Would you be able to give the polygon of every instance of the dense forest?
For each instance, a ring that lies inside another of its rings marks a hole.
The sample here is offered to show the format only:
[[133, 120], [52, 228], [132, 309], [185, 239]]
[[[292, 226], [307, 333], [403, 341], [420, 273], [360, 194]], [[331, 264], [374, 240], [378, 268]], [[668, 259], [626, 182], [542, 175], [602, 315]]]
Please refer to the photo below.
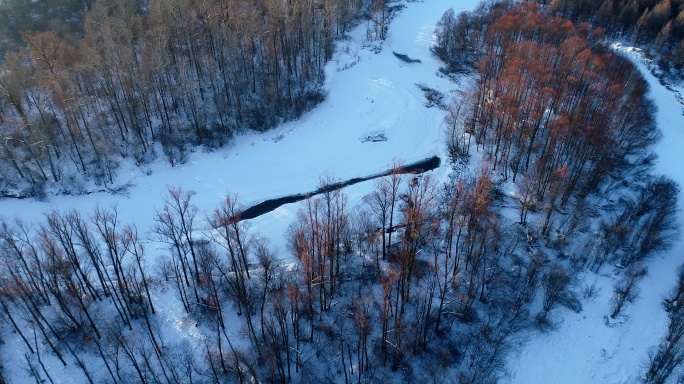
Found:
[[13, 0], [8, 0], [0, 2], [0, 53], [3, 57], [7, 51], [18, 50], [20, 46], [25, 45], [21, 37], [21, 31], [42, 31], [53, 30], [62, 35], [72, 35], [83, 34], [83, 18], [85, 14], [92, 6], [92, 0], [37, 0], [33, 1]]
[[542, 4], [549, 4], [552, 12], [576, 22], [587, 21], [597, 27], [601, 27], [608, 35], [618, 35], [630, 40], [650, 51], [658, 60], [658, 64], [668, 72], [681, 76], [684, 63], [684, 1], [678, 0], [608, 0], [600, 1], [582, 0], [578, 1], [570, 0], [538, 0]]
[[[684, 67], [684, 2], [680, 0], [607, 0], [603, 1], [581, 0], [536, 0], [551, 13], [576, 23], [588, 22], [593, 28], [600, 28], [606, 35], [631, 41], [651, 53], [665, 73], [681, 79]], [[472, 31], [479, 27], [462, 25], [465, 31]], [[457, 37], [461, 39], [466, 39], [467, 34]], [[471, 22], [479, 23], [476, 19]]]
[[[583, 197], [597, 188], [610, 172], [614, 178], [623, 172], [640, 172], [651, 163], [652, 157], [649, 147], [658, 137], [653, 116], [655, 106], [646, 96], [648, 86], [631, 63], [614, 55], [601, 45], [603, 36], [599, 30], [591, 30], [586, 24], [575, 26], [570, 22], [539, 11], [538, 6], [527, 3], [498, 17], [495, 22], [473, 16], [473, 23], [486, 28], [486, 35], [467, 31], [469, 22], [448, 12], [441, 21], [440, 45], [437, 50], [454, 69], [479, 57], [476, 65], [479, 75], [476, 87], [450, 110], [452, 125], [466, 125], [466, 135], [452, 135], [450, 145], [452, 153], [467, 152], [470, 146], [481, 147], [492, 160], [494, 170], [499, 169], [504, 179], [511, 178], [525, 195], [530, 194], [543, 201], [549, 212], [553, 212], [557, 205], [565, 206], [573, 195]], [[461, 49], [462, 44], [479, 48], [478, 52]], [[521, 223], [526, 215], [521, 212]]]
[[[617, 273], [609, 317], [617, 317], [635, 298], [649, 258], [669, 248], [679, 232], [675, 218], [679, 187], [667, 177], [651, 175], [652, 145], [658, 138], [647, 84], [633, 64], [607, 50], [602, 31], [554, 15], [534, 2], [503, 2], [487, 2], [471, 13], [446, 12], [438, 24], [436, 52], [445, 63], [444, 72], [474, 71], [474, 84], [449, 106], [445, 119], [447, 144], [454, 170], [448, 182], [441, 184], [426, 175], [406, 175], [399, 171], [375, 181], [373, 191], [355, 208], [330, 177], [321, 179], [321, 194], [304, 200], [287, 232], [288, 255], [277, 255], [266, 237], [251, 229], [236, 196], [229, 196], [211, 212], [200, 212], [193, 202], [194, 192], [171, 187], [157, 208], [152, 229], [121, 222], [115, 208], [49, 213], [38, 223], [6, 218], [0, 220], [0, 304], [3, 338], [14, 337], [30, 378], [53, 381], [47, 357], [71, 368], [82, 382], [196, 383], [381, 382], [494, 383], [505, 374], [505, 358], [524, 330], [552, 327], [554, 309], [562, 305], [578, 312], [593, 290], [579, 291], [575, 276], [585, 269]], [[182, 154], [172, 143], [215, 143], [241, 127], [264, 129], [280, 118], [297, 116], [320, 90], [321, 69], [332, 51], [333, 39], [364, 5], [352, 2], [199, 2], [148, 2], [144, 8], [126, 8], [124, 2], [94, 3], [84, 19], [84, 36], [75, 46], [52, 32], [26, 32], [22, 37], [30, 49], [6, 57], [2, 87], [6, 92], [2, 125], [22, 135], [5, 140], [7, 173], [34, 181], [52, 178], [58, 152], [83, 174], [100, 170], [105, 183], [115, 168], [98, 162], [126, 156], [146, 157], [154, 139], [164, 143], [171, 159]], [[684, 271], [677, 290], [667, 301], [672, 320], [665, 340], [640, 374], [646, 383], [661, 383], [677, 372], [684, 357], [682, 296]], [[191, 341], [168, 338], [155, 303], [163, 297], [183, 308], [183, 322], [195, 324], [198, 336]], [[516, 221], [502, 212], [503, 201], [517, 203]], [[468, 164], [475, 151], [489, 160], [477, 167]], [[262, 119], [248, 109], [258, 105], [270, 113]], [[146, 242], [162, 244], [156, 261]], [[516, 190], [512, 197], [502, 192], [507, 184]], [[247, 19], [250, 29], [234, 24]]]
[[[47, 184], [66, 193], [80, 193], [85, 180], [106, 186], [114, 181], [120, 161], [130, 159], [140, 164], [163, 155], [172, 165], [185, 162], [190, 146], [202, 145], [210, 149], [226, 143], [237, 131], [267, 129], [283, 121], [295, 118], [323, 99], [323, 67], [332, 55], [335, 39], [364, 14], [369, 21], [369, 36], [383, 37], [387, 15], [384, 1], [261, 1], [251, 2], [208, 0], [91, 1], [46, 2], [6, 1], [0, 7], [2, 18], [9, 21], [3, 28], [5, 44], [17, 48], [6, 50], [0, 71], [0, 195], [40, 196]], [[51, 29], [48, 22], [73, 11], [71, 22]]]
[[[362, 17], [369, 21], [369, 35], [382, 39], [389, 18], [386, 0], [306, 1], [291, 2], [265, 1], [246, 3], [216, 0], [188, 1], [28, 1], [8, 0], [0, 3], [0, 51], [4, 57], [0, 73], [0, 196], [42, 196], [46, 187], [65, 193], [82, 193], [93, 184], [106, 187], [114, 183], [120, 164], [128, 159], [140, 165], [162, 156], [172, 165], [185, 162], [192, 147], [201, 145], [210, 150], [226, 143], [234, 134], [249, 129], [264, 130], [297, 117], [323, 99], [323, 67], [333, 52], [334, 41]], [[684, 4], [679, 0], [612, 0], [600, 1], [540, 0], [555, 15], [579, 23], [584, 21], [612, 36], [621, 36], [649, 49], [665, 72], [676, 76], [684, 64]], [[475, 26], [463, 26], [464, 31], [475, 31]]]

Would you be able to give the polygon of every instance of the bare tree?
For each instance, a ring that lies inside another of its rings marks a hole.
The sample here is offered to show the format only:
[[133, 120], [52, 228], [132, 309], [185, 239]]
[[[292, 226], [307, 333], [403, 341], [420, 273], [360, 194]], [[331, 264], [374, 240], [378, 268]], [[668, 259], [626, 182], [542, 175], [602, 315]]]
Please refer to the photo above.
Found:
[[646, 186], [642, 189], [635, 206], [625, 208], [631, 212], [631, 219], [628, 223], [632, 225], [633, 231], [628, 242], [628, 247], [622, 260], [622, 264], [627, 266], [634, 262], [645, 259], [653, 254], [670, 248], [679, 235], [679, 230], [676, 220], [677, 206], [679, 187], [675, 181], [663, 176], [659, 176], [648, 182]]
[[395, 217], [398, 206], [400, 188], [403, 178], [400, 170], [402, 166], [395, 161], [394, 167], [395, 171], [390, 176], [381, 178], [374, 183], [375, 189], [365, 200], [371, 211], [374, 215], [375, 221], [379, 227], [382, 239], [382, 260], [387, 260], [389, 247], [392, 245], [392, 235], [395, 230]]
[[254, 241], [254, 252], [261, 268], [261, 272], [260, 277], [262, 281], [261, 303], [260, 310], [260, 316], [262, 339], [265, 343], [266, 338], [265, 331], [265, 311], [266, 305], [269, 300], [268, 296], [270, 292], [274, 287], [272, 286], [274, 281], [277, 277], [279, 267], [278, 267], [275, 253], [267, 238], [263, 237], [256, 237]]
[[[161, 210], [157, 210], [154, 218], [155, 224], [152, 231], [160, 241], [170, 245], [177, 287], [186, 311], [190, 311], [186, 288], [192, 286], [195, 298], [195, 302], [199, 302], [199, 297], [197, 291], [197, 286], [199, 279], [199, 272], [197, 266], [197, 260], [192, 236], [194, 219], [198, 210], [189, 201], [195, 192], [185, 192], [179, 188], [178, 189], [170, 188], [168, 197], [164, 197], [165, 204]], [[189, 253], [192, 257], [192, 267], [188, 258]]]
[[518, 194], [515, 199], [516, 202], [520, 208], [520, 218], [519, 222], [522, 226], [527, 224], [527, 216], [530, 210], [534, 209], [538, 203], [536, 193], [537, 189], [537, 178], [531, 174], [534, 168], [533, 168], [516, 180], [516, 185], [518, 189]]
[[611, 318], [616, 318], [621, 312], [625, 304], [632, 302], [637, 299], [640, 292], [637, 284], [647, 273], [647, 269], [644, 265], [636, 265], [632, 265], [625, 270], [622, 278], [615, 283], [614, 288], [614, 293], [610, 301], [611, 309]]
[[232, 285], [235, 301], [237, 305], [239, 315], [245, 314], [251, 340], [256, 346], [258, 340], [252, 318], [252, 311], [254, 304], [250, 297], [252, 293], [251, 284], [247, 281], [250, 277], [248, 258], [249, 249], [252, 241], [252, 237], [249, 232], [249, 224], [240, 220], [241, 207], [239, 206], [237, 196], [228, 195], [217, 209], [209, 220], [212, 230], [207, 234], [215, 243], [227, 251], [231, 269], [229, 275], [227, 270], [222, 272], [225, 276], [228, 282]]
[[568, 284], [570, 283], [570, 277], [564, 267], [556, 263], [551, 266], [548, 272], [544, 275], [543, 279], [544, 295], [542, 311], [538, 314], [538, 318], [542, 320], [546, 319], [547, 314], [562, 300], [567, 293]]

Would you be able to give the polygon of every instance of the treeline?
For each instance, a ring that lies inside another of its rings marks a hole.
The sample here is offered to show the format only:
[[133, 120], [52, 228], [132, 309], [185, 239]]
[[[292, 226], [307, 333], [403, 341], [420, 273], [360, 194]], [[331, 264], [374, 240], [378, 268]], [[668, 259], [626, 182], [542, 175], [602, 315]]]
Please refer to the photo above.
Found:
[[[594, 27], [601, 27], [608, 34], [626, 37], [637, 44], [646, 48], [658, 58], [658, 64], [667, 71], [673, 69], [681, 74], [681, 70], [684, 65], [684, 1], [680, 0], [610, 0], [596, 1], [552, 0], [549, 5], [552, 12], [559, 16], [578, 22], [589, 21]], [[548, 0], [539, 0], [540, 4], [549, 4]]]
[[79, 183], [84, 178], [106, 186], [114, 181], [120, 159], [131, 158], [140, 164], [163, 154], [172, 165], [186, 160], [189, 145], [221, 146], [237, 132], [247, 129], [265, 130], [284, 120], [293, 119], [322, 99], [323, 67], [332, 54], [334, 42], [364, 11], [374, 20], [385, 14], [384, 1], [370, 3], [362, 0], [328, 1], [266, 1], [249, 2], [216, 0], [134, 1], [94, 1], [83, 20], [82, 38], [53, 31], [24, 31], [21, 36], [26, 48], [18, 52], [8, 52], [0, 70], [0, 190], [5, 194], [32, 186], [21, 194], [30, 195], [47, 183], [57, 183], [68, 192], [78, 193]]
[[[648, 85], [635, 67], [625, 59], [614, 55], [605, 47], [603, 31], [585, 22], [580, 24], [558, 17], [561, 1], [553, 1], [549, 11], [535, 2], [485, 2], [472, 13], [446, 12], [438, 25], [435, 51], [445, 62], [445, 72], [477, 71], [476, 82], [451, 107], [446, 118], [449, 153], [455, 163], [465, 163], [472, 147], [482, 150], [503, 181], [509, 180], [517, 187], [513, 198], [519, 208], [519, 223], [528, 226], [528, 214], [534, 213], [539, 234], [560, 250], [559, 256], [569, 257], [574, 266], [598, 271], [608, 263], [618, 275], [610, 302], [611, 318], [618, 317], [626, 305], [639, 297], [638, 281], [648, 272], [645, 263], [650, 255], [669, 249], [680, 234], [675, 215], [679, 191], [677, 183], [666, 177], [649, 175], [654, 156], [650, 147], [660, 137], [654, 121], [655, 105], [646, 97]], [[644, 382], [664, 382], [682, 363], [680, 313], [673, 309], [667, 337], [651, 357], [650, 367], [642, 375]], [[572, 233], [592, 230], [595, 236], [589, 243], [573, 244]], [[603, 200], [601, 195], [620, 195], [617, 201]], [[595, 296], [594, 287], [586, 287], [585, 297]], [[588, 217], [600, 218], [587, 226]], [[590, 2], [573, 2], [575, 8]], [[560, 275], [555, 282], [568, 281]]]
[[[235, 197], [230, 195], [211, 214], [201, 214], [192, 203], [194, 192], [171, 188], [154, 216], [155, 225], [142, 236], [134, 226], [121, 224], [116, 209], [97, 209], [89, 214], [53, 211], [37, 224], [5, 219], [0, 224], [0, 303], [7, 330], [22, 341], [21, 357], [30, 376], [39, 381], [54, 377], [47, 359], [78, 369], [87, 382], [286, 382], [320, 382], [344, 376], [346, 382], [374, 382], [390, 380], [398, 375], [414, 381], [452, 371], [463, 382], [479, 383], [499, 376], [514, 333], [525, 324], [537, 286], [543, 281], [562, 282], [549, 285], [543, 315], [568, 296], [566, 267], [538, 258], [519, 257], [524, 244], [515, 227], [504, 227], [494, 210], [494, 187], [485, 169], [479, 176], [440, 186], [427, 176], [394, 174], [379, 180], [359, 208], [349, 208], [344, 191], [330, 189], [302, 204], [286, 235], [293, 266], [284, 265], [266, 238], [251, 231], [247, 222], [236, 219], [241, 209]], [[156, 301], [167, 289], [201, 334], [189, 343], [170, 339], [155, 311], [160, 310]], [[167, 245], [155, 263], [145, 246], [149, 240]], [[241, 337], [227, 332], [240, 326], [231, 323], [234, 314], [240, 315]], [[425, 355], [432, 362], [421, 368], [413, 360]], [[334, 184], [329, 178], [321, 186]]]
[[[502, 3], [485, 12], [482, 8], [474, 14], [456, 17], [453, 12], [447, 12], [439, 23], [438, 40], [441, 44], [437, 50], [453, 68], [475, 59], [479, 76], [475, 85], [450, 111], [451, 138], [449, 143], [452, 154], [464, 153], [472, 146], [483, 149], [492, 162], [494, 168], [505, 180], [510, 178], [519, 187], [520, 223], [525, 224], [527, 211], [533, 206], [546, 212], [541, 232], [547, 237], [550, 232], [549, 224], [557, 209], [566, 207], [572, 198], [582, 199], [599, 188], [608, 178], [622, 178], [648, 169], [653, 157], [649, 147], [659, 138], [654, 119], [655, 105], [646, 96], [648, 85], [631, 62], [612, 54], [602, 46], [602, 36], [600, 31], [590, 29], [587, 24], [576, 25], [542, 11], [537, 4], [527, 2], [515, 7]], [[492, 20], [492, 14], [500, 16]]]
[[[479, 383], [496, 381], [505, 371], [505, 359], [521, 330], [534, 324], [547, 325], [549, 313], [560, 304], [580, 311], [579, 295], [571, 289], [574, 273], [590, 264], [583, 252], [559, 259], [542, 251], [533, 233], [497, 214], [498, 194], [488, 168], [477, 174], [439, 184], [427, 176], [404, 175], [398, 172], [378, 180], [359, 206], [351, 208], [343, 191], [325, 187], [336, 183], [331, 177], [320, 181], [326, 192], [302, 203], [286, 234], [288, 253], [278, 255], [266, 237], [253, 231], [248, 222], [238, 220], [242, 208], [235, 196], [228, 196], [211, 212], [199, 212], [193, 203], [194, 192], [171, 187], [154, 216], [154, 226], [143, 232], [119, 220], [116, 208], [99, 208], [89, 213], [52, 211], [37, 223], [0, 219], [0, 308], [6, 337], [17, 338], [23, 368], [38, 381], [54, 379], [54, 363], [59, 362], [90, 383], [113, 382], [166, 383], [329, 382], [335, 380], [354, 382], [420, 381], [429, 378], [440, 382]], [[656, 187], [644, 190], [634, 217], [674, 217], [676, 196], [663, 197]], [[198, 332], [187, 341], [170, 338], [163, 313], [181, 311], [184, 324]], [[663, 248], [601, 248], [604, 243], [596, 240], [590, 245], [614, 259], [628, 249], [643, 250], [635, 260], [623, 262], [632, 267]], [[638, 291], [627, 286], [621, 308]], [[591, 219], [586, 215], [578, 225], [587, 225]], [[150, 248], [160, 249], [159, 256], [148, 252]]]
[[[580, 24], [587, 21], [592, 28], [600, 28], [605, 35], [626, 38], [644, 48], [656, 58], [659, 65], [668, 73], [681, 75], [681, 71], [684, 65], [684, 3], [680, 0], [615, 0], [593, 1], [557, 0], [538, 0], [536, 2], [547, 8], [552, 15]], [[459, 65], [473, 59], [468, 53], [466, 41], [471, 38], [474, 31], [487, 32], [483, 26], [491, 24], [493, 15], [488, 11], [504, 5], [510, 6], [511, 2], [491, 1], [481, 5], [479, 9], [472, 13], [462, 13], [458, 24], [459, 32], [451, 35], [448, 41], [439, 41], [438, 49], [447, 49], [449, 58], [445, 59], [444, 52], [437, 52], [453, 69], [459, 69]]]

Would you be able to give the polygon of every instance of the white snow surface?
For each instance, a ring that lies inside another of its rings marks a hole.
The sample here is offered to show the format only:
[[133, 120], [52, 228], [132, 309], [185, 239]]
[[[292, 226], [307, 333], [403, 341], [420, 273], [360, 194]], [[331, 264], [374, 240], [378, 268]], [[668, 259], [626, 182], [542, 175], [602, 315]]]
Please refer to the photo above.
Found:
[[[121, 223], [134, 223], [143, 235], [151, 228], [155, 209], [162, 206], [161, 198], [170, 186], [198, 192], [193, 199], [202, 219], [213, 210], [227, 193], [237, 193], [245, 206], [270, 198], [315, 190], [322, 175], [331, 175], [343, 180], [372, 174], [391, 167], [395, 159], [407, 163], [443, 153], [443, 110], [425, 107], [423, 94], [415, 83], [423, 83], [447, 94], [461, 86], [436, 75], [440, 64], [429, 51], [435, 26], [444, 11], [451, 6], [457, 11], [475, 8], [477, 0], [427, 0], [423, 2], [408, 2], [390, 26], [388, 37], [377, 54], [364, 45], [366, 28], [363, 24], [338, 45], [337, 53], [326, 69], [326, 100], [300, 119], [263, 134], [240, 135], [226, 148], [210, 153], [192, 152], [188, 163], [173, 168], [161, 160], [148, 166], [125, 165], [120, 174], [120, 182], [133, 182], [126, 194], [95, 193], [82, 196], [50, 196], [46, 203], [33, 200], [0, 200], [0, 216], [15, 217], [31, 222], [39, 220], [49, 211], [75, 209], [87, 214], [97, 207], [117, 206]], [[648, 350], [659, 343], [668, 321], [660, 301], [674, 285], [676, 269], [684, 252], [684, 243], [678, 242], [674, 249], [650, 262], [648, 276], [641, 281], [641, 299], [626, 308], [620, 322], [607, 326], [604, 319], [608, 312], [614, 276], [585, 274], [586, 283], [596, 282], [601, 291], [595, 298], [583, 301], [583, 312], [577, 313], [561, 308], [554, 313], [559, 328], [547, 333], [530, 333], [530, 340], [511, 354], [508, 365], [509, 375], [502, 381], [513, 383], [632, 383], [646, 362]], [[681, 106], [672, 92], [666, 89], [650, 74], [638, 55], [624, 48], [624, 53], [637, 64], [651, 85], [651, 95], [658, 106], [658, 124], [665, 137], [655, 147], [660, 158], [655, 171], [668, 175], [684, 186], [684, 119]], [[254, 230], [267, 235], [275, 244], [282, 259], [290, 257], [284, 245], [284, 229], [295, 217], [298, 205], [292, 203], [251, 221]], [[192, 340], [199, 337], [192, 324], [186, 324], [182, 308], [169, 291], [154, 296], [162, 321], [174, 328], [167, 337]], [[2, 347], [8, 376], [27, 379], [22, 358], [13, 350], [24, 350], [20, 339], [8, 338]], [[80, 382], [72, 364], [64, 370], [55, 359], [43, 356], [56, 382]], [[346, 188], [352, 207], [372, 189], [372, 181]], [[151, 242], [146, 249], [148, 267], [163, 248]], [[362, 138], [383, 131], [388, 141], [362, 142]], [[409, 64], [396, 59], [392, 50], [423, 62]], [[432, 173], [441, 180], [449, 170], [444, 165]], [[684, 224], [684, 211], [680, 210], [677, 218]]]

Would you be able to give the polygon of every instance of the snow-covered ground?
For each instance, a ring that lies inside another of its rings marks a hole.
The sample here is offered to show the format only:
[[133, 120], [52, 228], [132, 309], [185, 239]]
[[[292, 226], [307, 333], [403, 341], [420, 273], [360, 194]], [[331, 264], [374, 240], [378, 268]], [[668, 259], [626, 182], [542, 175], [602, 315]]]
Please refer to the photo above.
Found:
[[[88, 213], [98, 206], [117, 206], [123, 223], [134, 222], [143, 234], [152, 226], [155, 209], [162, 206], [161, 198], [169, 187], [179, 187], [197, 192], [193, 200], [202, 217], [210, 213], [227, 193], [238, 193], [242, 204], [249, 205], [268, 198], [315, 190], [322, 175], [331, 175], [341, 179], [367, 175], [389, 168], [395, 160], [410, 162], [443, 152], [443, 110], [424, 107], [424, 95], [415, 83], [422, 83], [448, 94], [459, 86], [437, 75], [439, 63], [430, 52], [435, 24], [447, 8], [452, 7], [457, 11], [475, 8], [477, 0], [427, 0], [423, 2], [408, 2], [390, 26], [388, 37], [379, 53], [374, 53], [373, 46], [364, 46], [366, 28], [363, 24], [351, 34], [350, 39], [340, 42], [334, 59], [327, 67], [327, 99], [300, 119], [263, 134], [249, 134], [238, 137], [228, 147], [212, 153], [193, 152], [188, 163], [174, 168], [161, 161], [142, 168], [131, 165], [121, 169], [121, 182], [133, 182], [125, 194], [96, 193], [83, 196], [51, 196], [47, 202], [28, 200], [0, 200], [0, 215], [34, 221], [52, 209], [66, 210], [73, 209]], [[601, 293], [583, 304], [584, 310], [578, 314], [561, 308], [554, 314], [561, 324], [556, 331], [535, 335], [510, 356], [507, 381], [514, 383], [621, 383], [631, 381], [646, 362], [648, 349], [658, 343], [666, 326], [666, 316], [660, 300], [674, 284], [675, 270], [684, 251], [684, 243], [678, 242], [675, 248], [649, 265], [649, 274], [641, 283], [641, 299], [626, 308], [624, 322], [608, 328], [604, 321], [612, 288], [613, 276], [585, 275], [587, 283], [596, 281]], [[658, 123], [665, 136], [656, 148], [660, 157], [656, 171], [668, 175], [684, 186], [684, 150], [684, 117], [674, 94], [660, 85], [635, 55], [631, 55], [653, 87], [651, 93], [658, 106]], [[273, 239], [281, 258], [290, 257], [284, 246], [284, 229], [295, 217], [298, 204], [284, 206], [252, 221], [253, 228]], [[160, 315], [186, 337], [193, 337], [193, 325], [184, 324], [182, 312], [174, 309], [170, 293], [154, 297], [161, 306]], [[372, 181], [346, 188], [352, 206], [371, 190]], [[8, 372], [23, 372], [21, 356], [10, 357], [5, 366]], [[384, 132], [387, 141], [363, 142], [363, 137]], [[409, 64], [395, 58], [393, 51], [422, 61]], [[160, 249], [152, 242], [147, 248], [150, 265]], [[442, 167], [433, 172], [438, 179], [444, 177], [449, 167]], [[3, 348], [6, 354], [18, 340], [10, 340]], [[68, 374], [61, 376], [56, 372], [56, 382], [68, 382]], [[679, 222], [684, 223], [684, 211], [679, 211]]]

